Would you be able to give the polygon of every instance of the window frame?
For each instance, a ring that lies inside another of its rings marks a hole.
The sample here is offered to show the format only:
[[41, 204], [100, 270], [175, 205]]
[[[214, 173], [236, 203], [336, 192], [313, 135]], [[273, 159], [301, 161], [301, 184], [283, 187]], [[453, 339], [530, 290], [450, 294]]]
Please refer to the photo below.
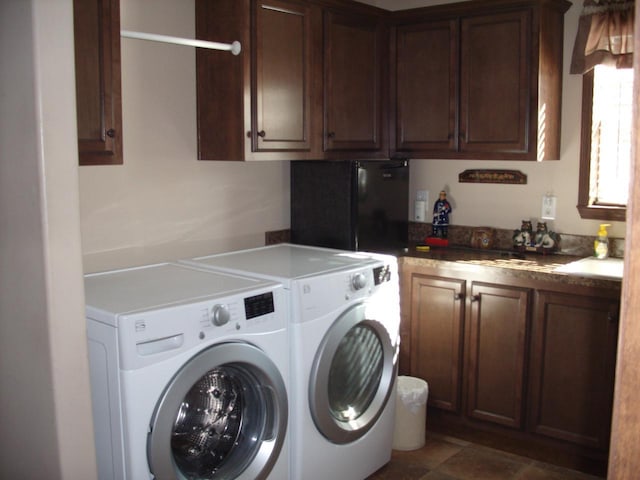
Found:
[[589, 205], [589, 194], [591, 162], [591, 147], [594, 77], [594, 70], [592, 69], [583, 75], [582, 107], [581, 122], [580, 153], [579, 182], [578, 202], [577, 207], [581, 218], [614, 221], [626, 221], [626, 207], [615, 206]]

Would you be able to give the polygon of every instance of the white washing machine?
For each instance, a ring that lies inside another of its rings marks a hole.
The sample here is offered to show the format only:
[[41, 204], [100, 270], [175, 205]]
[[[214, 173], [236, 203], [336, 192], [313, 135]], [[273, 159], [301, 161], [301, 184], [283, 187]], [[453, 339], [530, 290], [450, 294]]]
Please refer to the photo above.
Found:
[[286, 244], [267, 247], [192, 259], [189, 263], [225, 271], [249, 273], [283, 283], [291, 295], [291, 311], [290, 326], [292, 347], [291, 408], [291, 478], [297, 480], [362, 480], [387, 463], [391, 455], [395, 410], [395, 384], [399, 343], [399, 287], [396, 257]]
[[289, 479], [288, 412], [289, 344], [287, 326], [287, 296], [281, 284], [265, 280], [168, 263], [85, 276], [86, 309], [96, 447], [100, 480], [191, 479]]

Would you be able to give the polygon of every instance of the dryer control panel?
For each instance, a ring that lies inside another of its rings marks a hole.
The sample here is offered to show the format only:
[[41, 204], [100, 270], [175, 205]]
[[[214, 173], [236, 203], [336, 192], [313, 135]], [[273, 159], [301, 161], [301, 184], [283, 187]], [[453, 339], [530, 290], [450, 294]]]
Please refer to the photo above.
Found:
[[389, 265], [383, 265], [385, 266], [380, 266], [373, 269], [374, 282], [376, 286], [381, 284], [385, 282], [389, 282], [391, 279], [392, 273], [391, 269]]
[[342, 310], [350, 304], [363, 301], [370, 302], [375, 298], [383, 298], [385, 302], [391, 305], [399, 302], [397, 264], [385, 261], [374, 265], [368, 265], [350, 270], [333, 272], [323, 275], [301, 279], [294, 284], [292, 299], [293, 307], [292, 323], [303, 323]]

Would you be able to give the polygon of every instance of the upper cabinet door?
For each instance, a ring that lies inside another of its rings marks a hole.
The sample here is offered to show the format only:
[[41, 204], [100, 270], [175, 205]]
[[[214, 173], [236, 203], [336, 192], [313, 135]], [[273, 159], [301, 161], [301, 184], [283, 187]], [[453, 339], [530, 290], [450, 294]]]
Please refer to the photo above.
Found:
[[122, 135], [120, 46], [120, 33], [119, 0], [73, 0], [74, 12], [77, 118], [80, 165], [123, 164]]
[[491, 160], [558, 160], [560, 156], [560, 132], [564, 14], [571, 4], [564, 0], [484, 0], [461, 2], [392, 13], [393, 30], [391, 63], [392, 121], [392, 154], [421, 158]]
[[314, 110], [321, 111], [321, 89], [316, 78], [321, 76], [321, 15], [319, 7], [309, 2], [294, 0], [195, 0], [196, 37], [200, 39], [228, 43], [237, 40], [242, 43], [242, 52], [237, 56], [224, 52], [202, 49], [196, 50], [196, 80], [198, 127], [198, 159], [205, 160], [295, 160], [321, 157], [321, 139], [319, 133], [319, 120], [314, 117]]
[[325, 11], [324, 18], [324, 98], [325, 106], [324, 129], [324, 152], [354, 151], [379, 152], [385, 147], [383, 121], [383, 86], [384, 32], [382, 23], [379, 18]]
[[530, 100], [532, 96], [531, 63], [531, 10], [525, 10], [520, 12], [497, 14], [461, 19], [461, 115], [459, 138], [461, 151], [525, 154], [529, 152], [534, 140], [530, 135], [536, 129], [529, 129], [529, 125], [536, 119]]
[[253, 150], [258, 152], [284, 150], [307, 151], [311, 150], [311, 77], [312, 55], [311, 8], [309, 4], [278, 0], [256, 2], [255, 56], [254, 83], [254, 111], [252, 128]]
[[451, 151], [457, 148], [457, 129], [456, 118], [457, 104], [458, 24], [455, 20], [424, 23], [398, 27], [396, 34], [396, 71], [395, 140], [395, 148], [406, 152], [417, 151]]

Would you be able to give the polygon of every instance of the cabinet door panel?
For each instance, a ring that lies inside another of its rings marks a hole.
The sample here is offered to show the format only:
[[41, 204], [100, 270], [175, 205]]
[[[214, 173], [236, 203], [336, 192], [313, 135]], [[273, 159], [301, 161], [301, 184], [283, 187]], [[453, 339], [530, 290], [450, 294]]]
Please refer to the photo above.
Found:
[[536, 304], [536, 314], [533, 330], [531, 404], [531, 427], [534, 432], [579, 444], [607, 450], [611, 418], [617, 334], [618, 303], [611, 300], [547, 292], [539, 292]]
[[73, 0], [74, 20], [77, 113], [79, 160], [80, 165], [123, 164], [122, 141], [121, 87], [120, 70], [120, 25], [119, 0]]
[[523, 422], [523, 398], [526, 350], [527, 325], [529, 314], [530, 292], [526, 289], [474, 283], [472, 288], [469, 352], [468, 416], [516, 428], [521, 427]]
[[618, 306], [617, 301], [548, 292], [540, 292], [537, 297], [535, 322], [533, 328], [531, 401], [531, 429], [537, 433], [600, 449], [606, 449], [608, 445], [612, 403], [617, 337]]
[[453, 412], [459, 412], [460, 387], [461, 383], [462, 340], [464, 308], [465, 281], [414, 274], [411, 280], [411, 368], [412, 375], [426, 380], [429, 385], [429, 405]]
[[286, 150], [310, 150], [310, 105], [311, 31], [311, 6], [285, 1], [271, 0], [257, 3], [256, 22], [256, 67], [255, 124], [252, 129], [255, 151]]
[[531, 95], [530, 67], [531, 49], [531, 13], [527, 10], [521, 12], [498, 14], [463, 19], [461, 25], [461, 106], [460, 151], [527, 153], [530, 147], [529, 130], [531, 111], [530, 101]]
[[457, 21], [443, 21], [397, 28], [396, 118], [396, 149], [404, 151], [423, 150], [453, 150], [457, 147], [456, 120], [458, 37]]
[[381, 99], [382, 91], [381, 79], [382, 43], [381, 27], [376, 20], [369, 21], [357, 16], [345, 15], [327, 11], [325, 15], [325, 110], [324, 151], [347, 150], [375, 151], [382, 148], [381, 137]]

